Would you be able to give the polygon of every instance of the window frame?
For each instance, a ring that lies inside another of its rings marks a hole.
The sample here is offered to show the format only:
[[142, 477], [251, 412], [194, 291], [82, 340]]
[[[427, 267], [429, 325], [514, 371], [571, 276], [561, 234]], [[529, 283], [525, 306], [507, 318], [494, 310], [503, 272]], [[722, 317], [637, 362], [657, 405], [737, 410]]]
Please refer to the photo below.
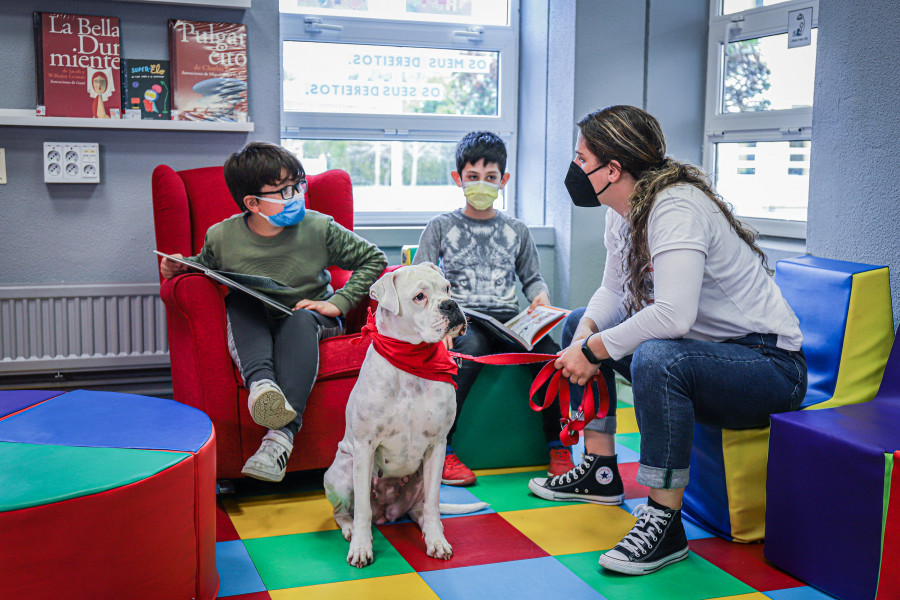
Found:
[[[716, 144], [738, 142], [812, 141], [812, 107], [753, 112], [723, 113], [724, 43], [787, 33], [788, 11], [813, 7], [812, 28], [818, 28], [819, 0], [794, 0], [723, 15], [723, 0], [710, 0], [707, 60], [707, 83], [705, 107], [703, 166], [707, 173], [714, 173], [716, 166]], [[741, 219], [756, 229], [761, 235], [801, 239], [806, 238], [806, 221], [741, 217]]]
[[[481, 33], [473, 35], [458, 35], [454, 32], [471, 32], [476, 26], [456, 23], [415, 22], [384, 19], [287, 13], [280, 13], [279, 64], [283, 66], [283, 52], [285, 41], [305, 41], [431, 48], [499, 52], [498, 116], [456, 116], [331, 113], [284, 111], [283, 84], [279, 88], [281, 114], [280, 135], [282, 139], [389, 141], [456, 142], [468, 131], [487, 130], [497, 133], [506, 143], [508, 156], [507, 168], [516, 164], [517, 142], [520, 0], [507, 0], [509, 13], [507, 26], [477, 26]], [[386, 212], [355, 212], [354, 218], [357, 225], [423, 225], [432, 217], [444, 211], [416, 211]], [[515, 214], [515, 187], [512, 179], [504, 190], [506, 213]], [[307, 30], [307, 17], [321, 19], [321, 24], [340, 28], [311, 32]]]

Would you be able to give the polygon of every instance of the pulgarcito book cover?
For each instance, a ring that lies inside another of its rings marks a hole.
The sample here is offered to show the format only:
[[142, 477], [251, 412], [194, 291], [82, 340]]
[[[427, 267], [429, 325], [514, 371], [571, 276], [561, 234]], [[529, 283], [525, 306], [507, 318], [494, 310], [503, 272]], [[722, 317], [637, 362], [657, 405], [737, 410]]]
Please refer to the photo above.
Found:
[[120, 81], [120, 34], [119, 19], [115, 17], [42, 12], [34, 12], [33, 16], [35, 47], [37, 92], [36, 115], [43, 116], [97, 118], [121, 118], [121, 97], [117, 88]]
[[247, 39], [246, 26], [242, 24], [179, 20], [169, 20], [169, 31], [172, 96], [172, 118], [178, 120], [248, 122], [247, 83], [248, 79], [247, 60]]

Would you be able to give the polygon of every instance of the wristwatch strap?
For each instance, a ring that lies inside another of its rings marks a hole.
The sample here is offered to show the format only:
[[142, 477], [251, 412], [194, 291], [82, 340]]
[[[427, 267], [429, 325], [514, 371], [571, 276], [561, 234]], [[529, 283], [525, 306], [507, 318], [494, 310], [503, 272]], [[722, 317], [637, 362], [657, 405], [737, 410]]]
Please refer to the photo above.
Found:
[[601, 359], [597, 358], [588, 346], [588, 341], [593, 335], [597, 335], [594, 333], [584, 338], [581, 347], [582, 352], [590, 363], [596, 365], [601, 363]]

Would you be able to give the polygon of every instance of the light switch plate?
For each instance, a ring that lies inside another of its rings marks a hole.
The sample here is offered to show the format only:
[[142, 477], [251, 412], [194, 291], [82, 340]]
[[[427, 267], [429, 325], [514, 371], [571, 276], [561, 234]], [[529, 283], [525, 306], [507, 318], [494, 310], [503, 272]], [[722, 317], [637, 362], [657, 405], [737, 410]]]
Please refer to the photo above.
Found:
[[44, 182], [49, 183], [100, 183], [99, 145], [95, 143], [72, 143], [44, 142]]
[[5, 148], [0, 148], [0, 184], [7, 184], [6, 167]]

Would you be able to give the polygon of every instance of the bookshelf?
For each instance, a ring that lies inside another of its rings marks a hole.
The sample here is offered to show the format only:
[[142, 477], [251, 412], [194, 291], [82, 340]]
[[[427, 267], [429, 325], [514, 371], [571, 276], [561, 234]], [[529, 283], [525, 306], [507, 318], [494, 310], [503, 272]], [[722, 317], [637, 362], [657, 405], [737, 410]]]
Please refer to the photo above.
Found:
[[230, 8], [251, 8], [251, 0], [116, 0], [121, 2], [125, 2], [149, 4], [162, 4], [207, 7]]
[[24, 109], [0, 109], [0, 126], [37, 127], [56, 127], [100, 129], [160, 130], [189, 131], [230, 132], [252, 132], [254, 128], [253, 122], [222, 122], [110, 119], [77, 118], [63, 117], [39, 117], [34, 115], [34, 110]]

